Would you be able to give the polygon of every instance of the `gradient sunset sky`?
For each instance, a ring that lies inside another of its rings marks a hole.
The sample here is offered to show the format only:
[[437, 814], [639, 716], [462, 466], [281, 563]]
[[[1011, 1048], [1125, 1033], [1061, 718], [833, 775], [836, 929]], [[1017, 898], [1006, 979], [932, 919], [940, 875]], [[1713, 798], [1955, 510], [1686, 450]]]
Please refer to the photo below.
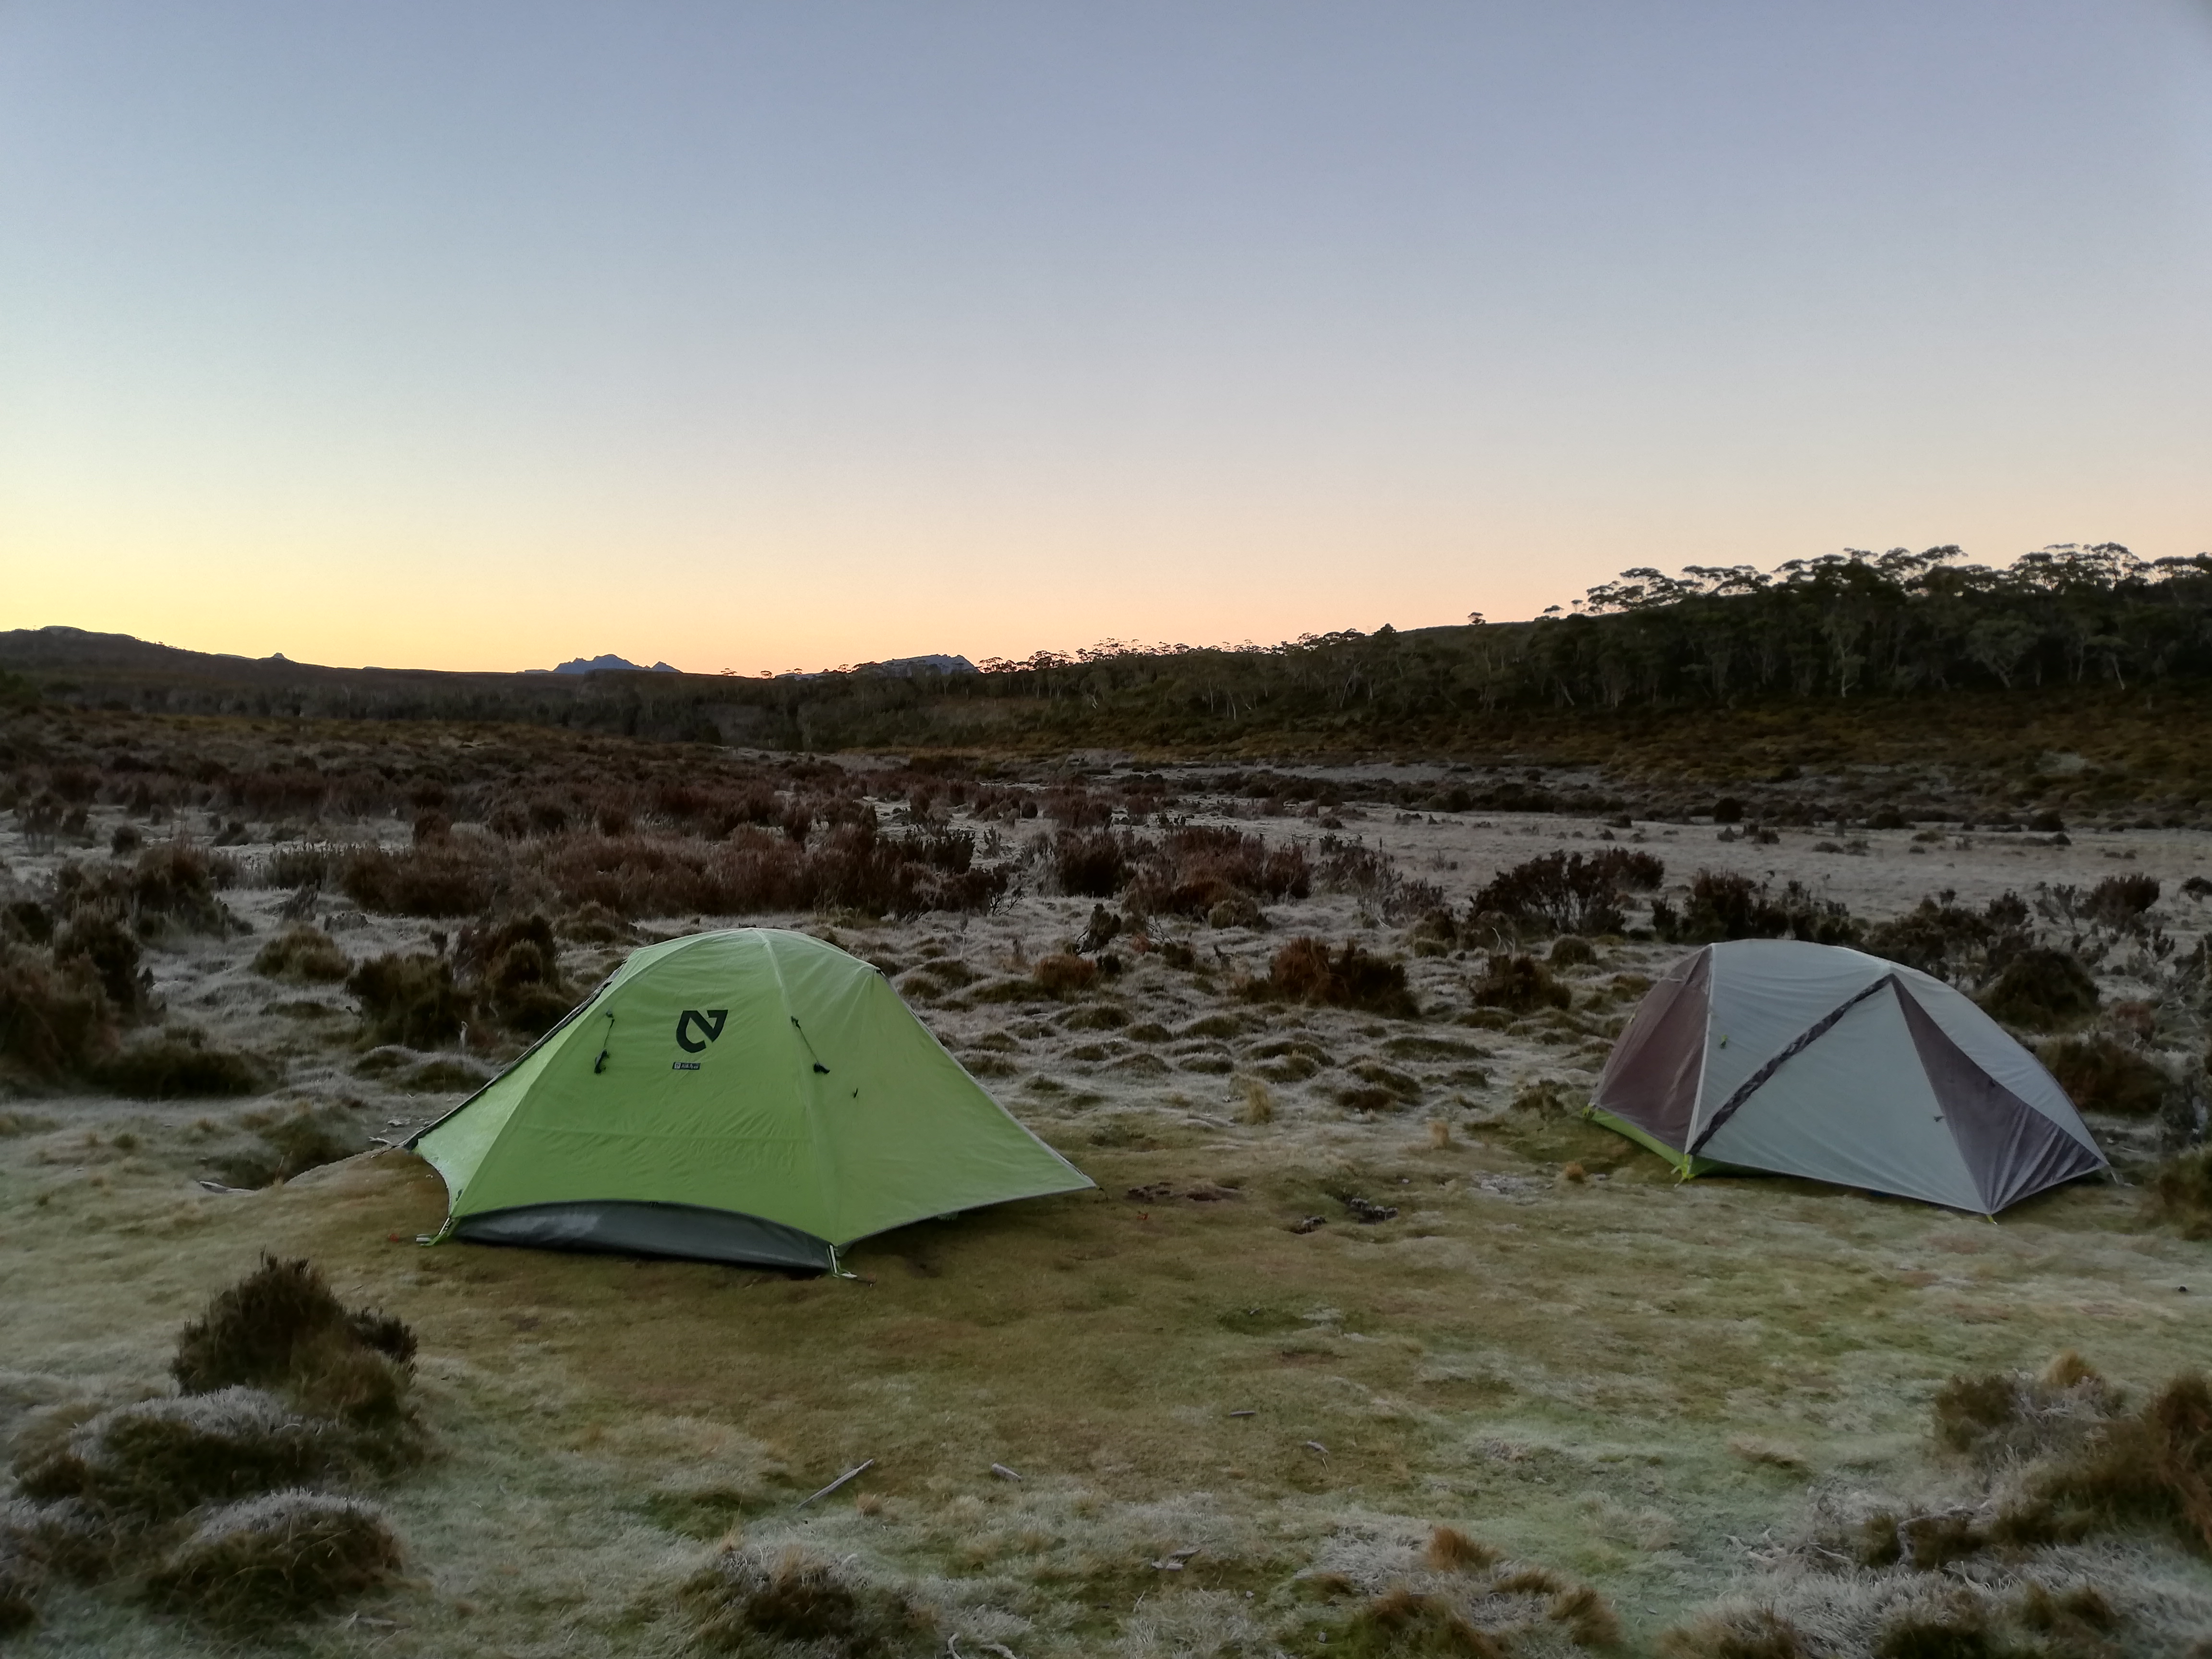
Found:
[[2154, 558], [2212, 549], [2212, 4], [2204, 0], [1429, 3], [162, 3], [0, 0], [0, 629], [64, 623], [205, 649], [343, 664], [520, 669], [605, 650], [701, 672], [781, 670], [929, 651], [1015, 656], [1113, 637], [1205, 643], [1532, 614], [1630, 566], [1777, 562], [1841, 550], [1955, 542], [1991, 563], [2051, 542], [2118, 540]]

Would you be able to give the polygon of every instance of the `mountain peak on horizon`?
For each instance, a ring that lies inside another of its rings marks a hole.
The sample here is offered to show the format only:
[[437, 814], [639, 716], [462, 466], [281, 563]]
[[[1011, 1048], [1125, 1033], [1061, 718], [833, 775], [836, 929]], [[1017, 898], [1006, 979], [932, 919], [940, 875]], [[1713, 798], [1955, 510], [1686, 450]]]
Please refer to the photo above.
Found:
[[657, 662], [648, 667], [612, 653], [604, 653], [593, 658], [579, 658], [562, 662], [551, 670], [532, 670], [526, 672], [577, 675], [604, 672], [646, 672], [677, 673], [681, 672], [664, 661]]

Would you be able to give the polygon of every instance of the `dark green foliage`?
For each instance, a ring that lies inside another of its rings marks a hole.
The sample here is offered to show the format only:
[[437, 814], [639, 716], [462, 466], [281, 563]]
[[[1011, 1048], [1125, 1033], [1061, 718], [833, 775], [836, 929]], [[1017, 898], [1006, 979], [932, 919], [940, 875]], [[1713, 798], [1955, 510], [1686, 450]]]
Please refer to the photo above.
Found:
[[251, 1631], [333, 1607], [386, 1583], [396, 1573], [401, 1560], [400, 1544], [379, 1509], [363, 1500], [300, 1490], [271, 1492], [217, 1509], [204, 1517], [146, 1579], [147, 1593], [159, 1605], [230, 1629]]
[[1818, 898], [1801, 883], [1792, 879], [1776, 895], [1766, 884], [1739, 874], [1700, 870], [1693, 878], [1687, 903], [1679, 914], [1666, 900], [1653, 902], [1652, 925], [1661, 937], [1671, 942], [1697, 944], [1744, 939], [1790, 938], [1826, 945], [1856, 944], [1861, 930], [1841, 903]]
[[2039, 1058], [2076, 1105], [2087, 1110], [2144, 1118], [2157, 1114], [2172, 1090], [2173, 1084], [2156, 1064], [2130, 1045], [2101, 1030], [2081, 1036], [2063, 1038], [2043, 1047]]
[[1351, 1007], [1400, 1018], [1415, 1018], [1418, 1012], [1402, 964], [1384, 961], [1349, 940], [1334, 957], [1322, 940], [1305, 936], [1291, 941], [1274, 954], [1267, 976], [1251, 984], [1249, 994], [1259, 1000], [1277, 1000]]
[[934, 1653], [940, 1646], [927, 1613], [895, 1590], [860, 1581], [842, 1566], [791, 1546], [771, 1559], [757, 1549], [731, 1546], [718, 1552], [684, 1587], [680, 1598], [698, 1642], [707, 1649], [755, 1659], [799, 1659], [799, 1655], [835, 1654], [841, 1659], [889, 1659]]
[[2105, 878], [2096, 884], [2081, 907], [2082, 914], [2089, 919], [2112, 927], [2124, 927], [2133, 923], [2158, 900], [2161, 889], [2156, 878], [2137, 874], [2122, 874]]
[[2205, 1146], [2176, 1155], [2160, 1166], [2148, 1182], [2152, 1201], [2159, 1214], [2179, 1225], [2184, 1237], [2199, 1240], [2212, 1239], [2212, 1146]]
[[1533, 1012], [1543, 1008], [1568, 1008], [1572, 1000], [1570, 988], [1555, 979], [1543, 964], [1527, 954], [1499, 954], [1490, 957], [1484, 975], [1472, 986], [1471, 999], [1477, 1006], [1496, 1007], [1516, 1013]]
[[1868, 927], [1861, 947], [1871, 953], [1947, 980], [1983, 977], [2027, 946], [2027, 906], [2015, 893], [2000, 896], [1978, 914], [1954, 902], [1948, 891], [1938, 897], [1923, 897], [1911, 912]]
[[100, 1085], [131, 1098], [156, 1100], [233, 1097], [257, 1092], [264, 1085], [262, 1067], [251, 1055], [209, 1043], [198, 1029], [172, 1029], [128, 1043], [91, 1068], [91, 1078]]
[[346, 988], [358, 997], [370, 1031], [377, 1040], [426, 1050], [455, 1040], [472, 1012], [472, 1000], [455, 981], [452, 964], [442, 957], [420, 953], [386, 953], [362, 963], [346, 981]]
[[2032, 1030], [2053, 1030], [2080, 1022], [2095, 1012], [2100, 996], [2089, 971], [2069, 951], [2034, 945], [2023, 950], [2006, 964], [1996, 983], [1980, 1000], [1990, 1015], [2008, 1024]]
[[1470, 915], [1478, 928], [1489, 917], [1524, 933], [1619, 934], [1627, 924], [1621, 907], [1627, 892], [1655, 889], [1663, 878], [1664, 865], [1653, 855], [1621, 848], [1590, 854], [1552, 853], [1502, 872], [1477, 892], [1470, 903]]
[[253, 963], [254, 970], [268, 977], [302, 982], [337, 982], [346, 979], [353, 964], [343, 949], [325, 932], [310, 925], [296, 925], [271, 939], [257, 952]]

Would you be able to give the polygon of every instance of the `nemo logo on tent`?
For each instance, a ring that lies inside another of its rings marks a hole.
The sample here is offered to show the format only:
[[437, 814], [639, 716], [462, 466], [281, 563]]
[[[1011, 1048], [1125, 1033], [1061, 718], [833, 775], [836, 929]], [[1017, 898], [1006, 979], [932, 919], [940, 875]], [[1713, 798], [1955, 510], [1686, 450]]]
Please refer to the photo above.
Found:
[[[698, 1054], [719, 1038], [723, 1031], [727, 1015], [727, 1010], [699, 1011], [686, 1009], [680, 1014], [676, 1030], [676, 1042], [687, 1053]], [[694, 1027], [701, 1035], [694, 1037]]]

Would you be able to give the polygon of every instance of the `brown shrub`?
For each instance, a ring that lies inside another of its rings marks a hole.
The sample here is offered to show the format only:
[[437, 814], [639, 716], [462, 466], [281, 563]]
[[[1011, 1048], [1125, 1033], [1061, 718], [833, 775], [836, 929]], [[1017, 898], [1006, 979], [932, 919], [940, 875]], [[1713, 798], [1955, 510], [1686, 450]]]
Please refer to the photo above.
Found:
[[428, 1049], [454, 1040], [472, 1013], [473, 1000], [455, 981], [451, 964], [443, 958], [421, 953], [386, 953], [359, 963], [347, 981], [345, 988], [360, 1000], [365, 1020], [377, 1041]]
[[375, 847], [356, 848], [345, 855], [337, 875], [340, 889], [366, 912], [422, 917], [455, 917], [476, 915], [489, 908], [508, 872], [507, 854], [500, 847], [475, 838], [438, 838], [422, 841], [405, 851], [395, 852]]
[[398, 1571], [402, 1554], [398, 1541], [379, 1508], [362, 1500], [300, 1490], [275, 1491], [216, 1510], [204, 1517], [146, 1580], [149, 1595], [159, 1604], [229, 1628], [254, 1629], [332, 1607], [387, 1582]]
[[116, 915], [105, 909], [88, 908], [75, 912], [53, 938], [52, 957], [57, 965], [83, 964], [97, 979], [109, 1002], [121, 1017], [131, 1018], [143, 1013], [150, 997], [150, 975], [142, 968], [139, 941]]
[[1054, 836], [1050, 850], [1051, 868], [1062, 892], [1069, 895], [1107, 899], [1120, 892], [1133, 864], [1151, 848], [1143, 838], [1109, 830], [1086, 831], [1064, 828]]
[[385, 1361], [401, 1379], [411, 1367], [416, 1345], [411, 1331], [398, 1319], [374, 1310], [343, 1309], [316, 1267], [304, 1259], [282, 1260], [265, 1255], [253, 1272], [210, 1300], [204, 1312], [181, 1331], [171, 1370], [188, 1395], [241, 1384], [287, 1387], [298, 1396], [337, 1411], [331, 1401], [358, 1397], [368, 1401], [370, 1419], [397, 1409], [397, 1395], [370, 1389], [355, 1357], [368, 1354]]
[[310, 925], [292, 926], [264, 944], [254, 957], [253, 970], [267, 977], [303, 982], [336, 982], [344, 980], [351, 971], [351, 961], [337, 943], [321, 929]]
[[1569, 988], [1558, 981], [1543, 964], [1527, 954], [1499, 955], [1490, 957], [1484, 976], [1472, 986], [1471, 999], [1477, 1006], [1498, 1007], [1522, 1014], [1547, 1007], [1564, 1009], [1573, 1000]]
[[0, 1058], [38, 1078], [52, 1081], [87, 1069], [112, 1045], [115, 1034], [115, 1011], [90, 965], [81, 961], [58, 964], [48, 952], [0, 945]]
[[1399, 1018], [1417, 1018], [1418, 1007], [1408, 987], [1404, 966], [1374, 957], [1351, 940], [1333, 957], [1322, 939], [1302, 936], [1276, 951], [1266, 978], [1254, 982], [1248, 992], [1254, 997], [1351, 1007]]
[[2158, 879], [2145, 874], [2118, 874], [2100, 879], [2081, 904], [2081, 913], [2089, 919], [2112, 927], [2125, 927], [2137, 920], [2156, 902], [2161, 892]]
[[1308, 896], [1311, 887], [1311, 870], [1304, 849], [1295, 845], [1270, 848], [1263, 836], [1224, 827], [1188, 826], [1171, 831], [1155, 844], [1128, 884], [1125, 903], [1138, 915], [1170, 914], [1203, 918], [1218, 904], [1241, 897], [1255, 902]]
[[2076, 1105], [2086, 1109], [2136, 1117], [2155, 1115], [2172, 1089], [2166, 1073], [2143, 1054], [2103, 1031], [2081, 1036], [2063, 1038], [2045, 1046], [2039, 1058]]
[[550, 924], [541, 915], [534, 915], [494, 927], [465, 927], [456, 945], [455, 957], [475, 974], [479, 996], [501, 1024], [530, 1036], [541, 1036], [564, 1018], [578, 999], [560, 974], [558, 949]]
[[1033, 976], [1039, 986], [1057, 997], [1070, 995], [1088, 988], [1096, 980], [1097, 974], [1097, 965], [1083, 957], [1062, 952], [1048, 956], [1039, 960], [1033, 969]]
[[1554, 1597], [1547, 1610], [1547, 1618], [1565, 1627], [1576, 1644], [1587, 1648], [1610, 1648], [1619, 1645], [1623, 1632], [1617, 1615], [1594, 1587], [1581, 1584], [1561, 1592]]

